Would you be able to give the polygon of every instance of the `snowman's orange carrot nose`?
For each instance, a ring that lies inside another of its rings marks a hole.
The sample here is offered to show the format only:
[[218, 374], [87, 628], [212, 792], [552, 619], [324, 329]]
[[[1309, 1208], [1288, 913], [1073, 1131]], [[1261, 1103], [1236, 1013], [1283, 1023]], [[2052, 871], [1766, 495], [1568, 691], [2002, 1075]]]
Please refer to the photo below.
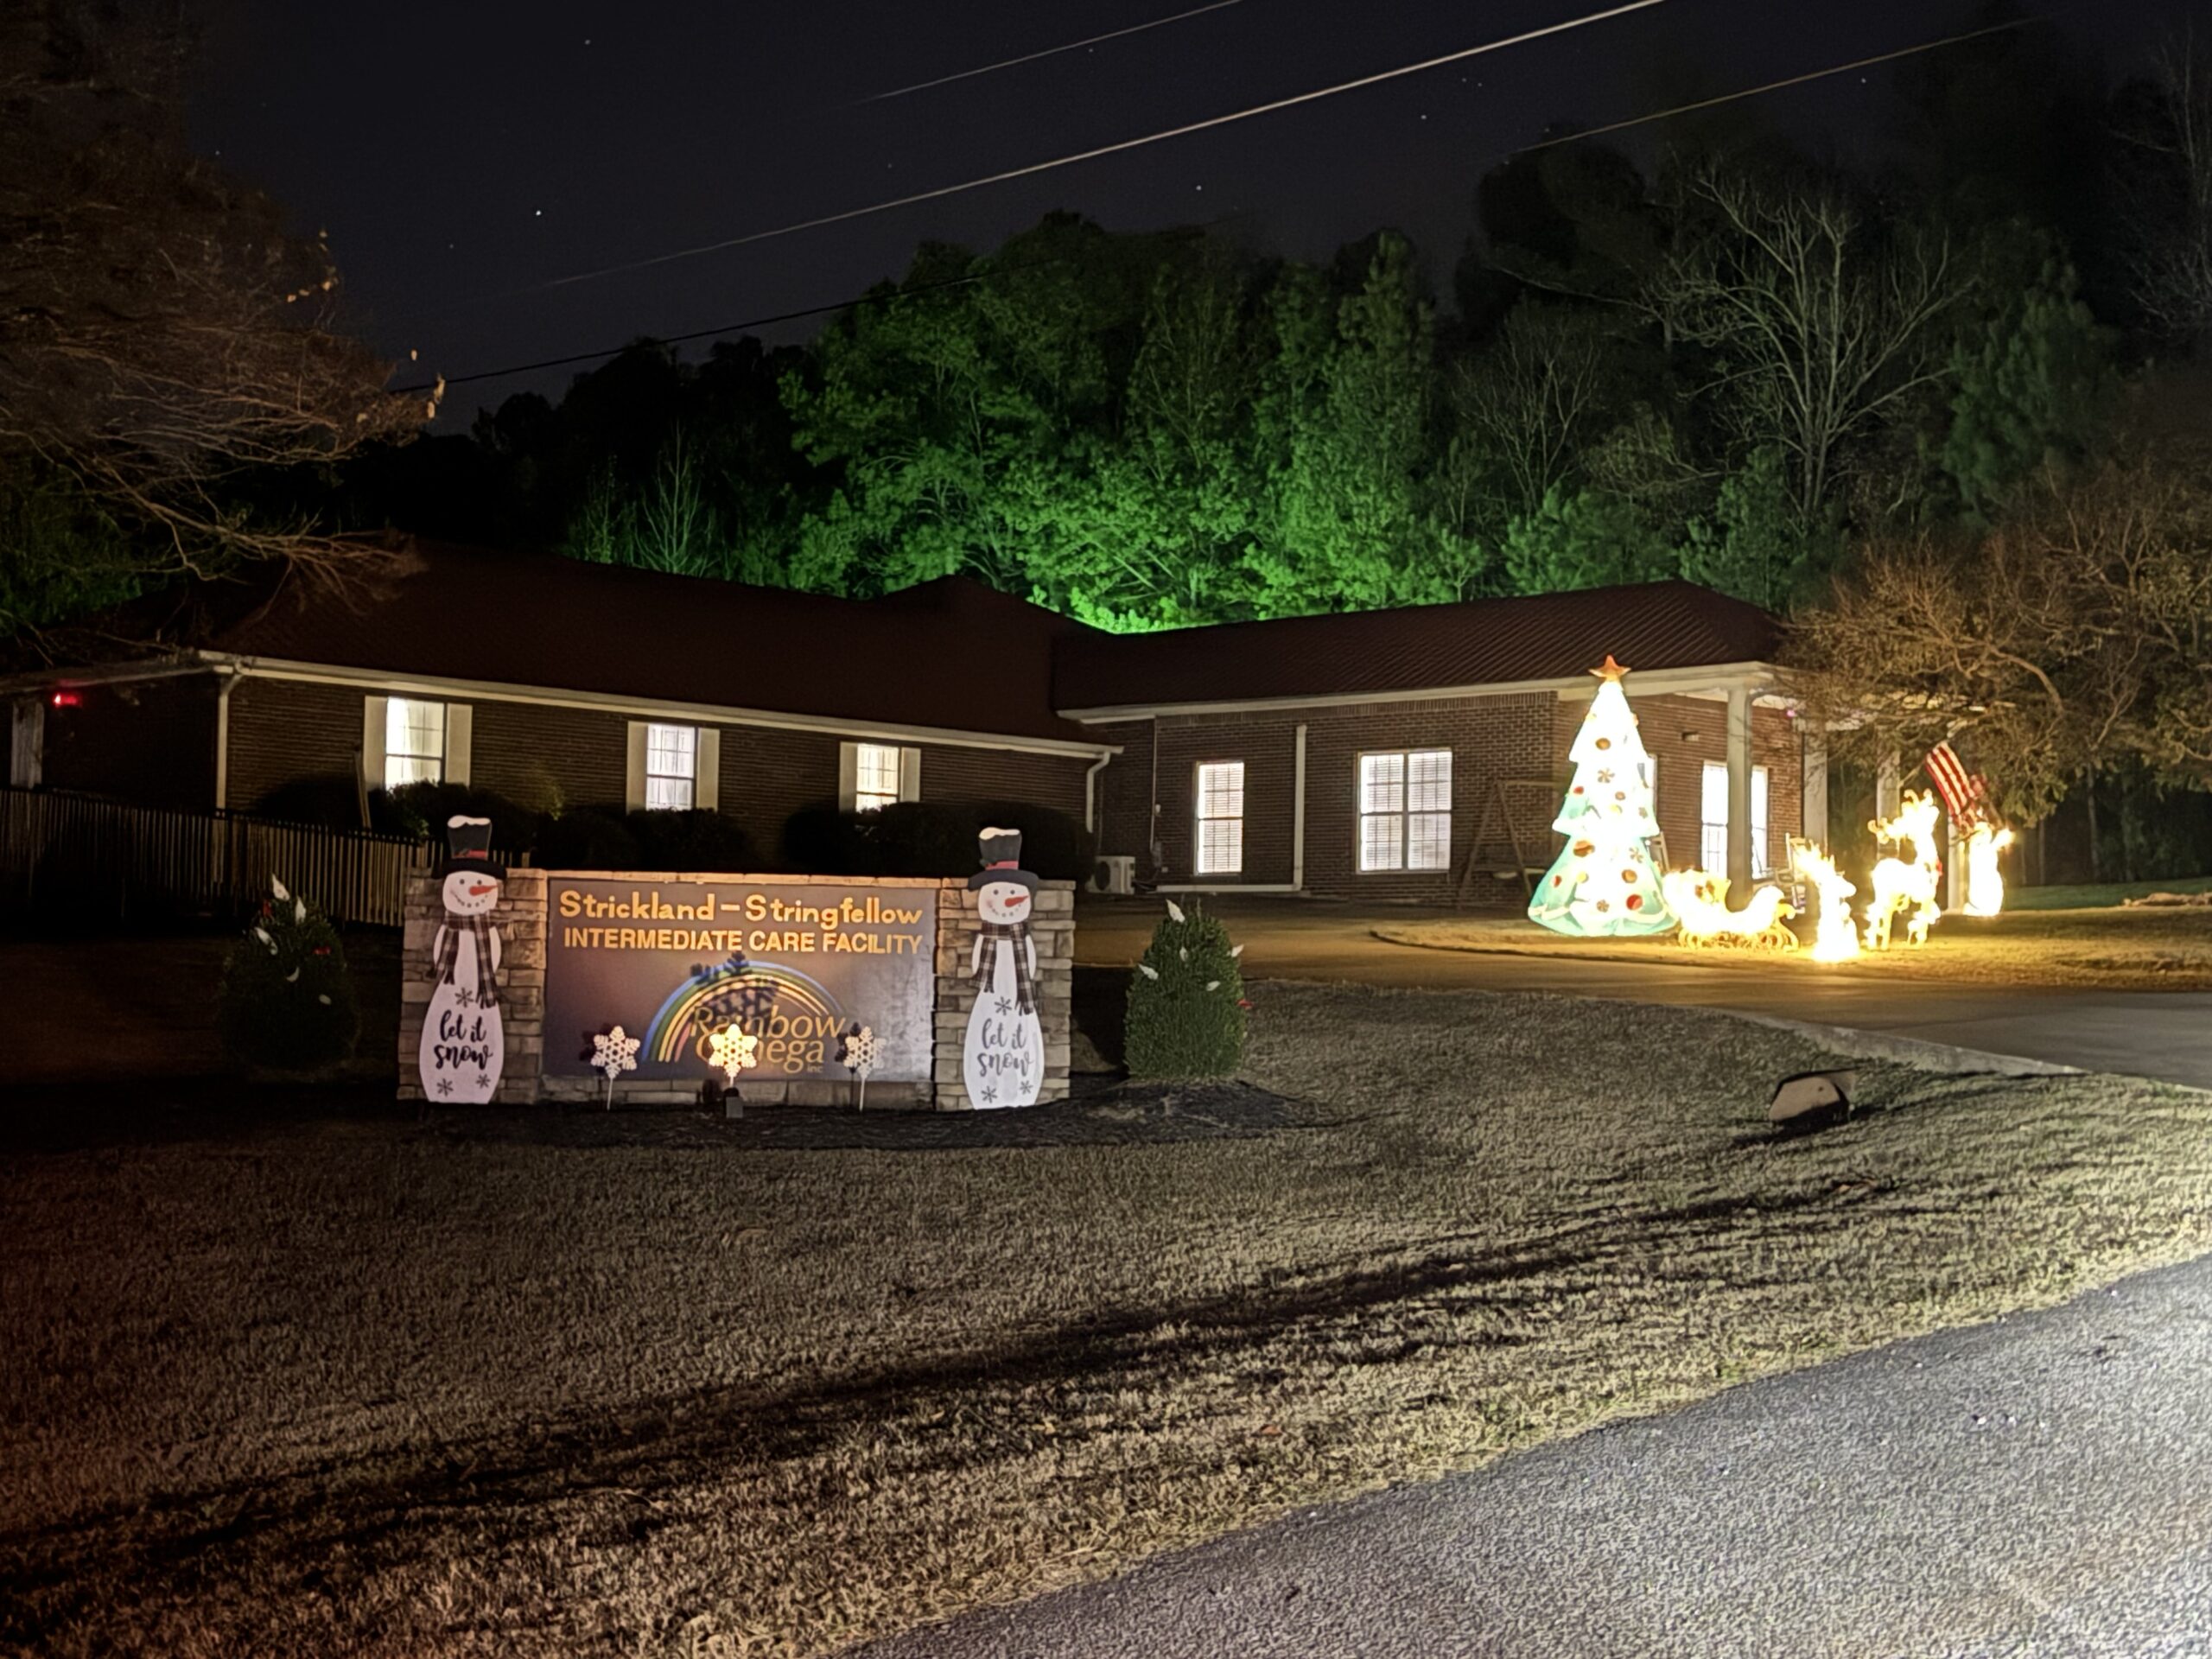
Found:
[[468, 887], [467, 890], [471, 896], [481, 896], [496, 891], [496, 884], [486, 884], [478, 885], [473, 884]]

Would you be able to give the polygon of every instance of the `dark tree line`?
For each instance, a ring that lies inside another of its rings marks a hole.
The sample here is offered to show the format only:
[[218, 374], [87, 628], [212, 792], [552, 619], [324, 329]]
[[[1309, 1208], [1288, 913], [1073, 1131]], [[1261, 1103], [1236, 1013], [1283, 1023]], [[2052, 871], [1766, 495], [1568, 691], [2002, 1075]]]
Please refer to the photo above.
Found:
[[2212, 327], [2212, 134], [2203, 67], [2182, 49], [2110, 94], [2082, 80], [2060, 36], [2019, 29], [1913, 61], [1902, 79], [1889, 163], [1816, 162], [1739, 117], [1680, 133], [1644, 168], [1603, 143], [1567, 143], [1512, 161], [1476, 183], [1479, 228], [1440, 307], [1402, 237], [1380, 232], [1319, 267], [1268, 256], [1203, 231], [1122, 235], [1058, 214], [986, 256], [939, 245], [802, 347], [722, 345], [696, 364], [644, 341], [549, 401], [512, 397], [464, 438], [441, 439], [357, 466], [346, 508], [359, 521], [557, 550], [575, 556], [864, 595], [958, 570], [1105, 626], [1141, 627], [1684, 575], [1778, 607], [1820, 593], [1866, 541], [1995, 521], [2040, 469], [2108, 448], [2125, 385], [2146, 360], [2195, 353]]
[[[3, 599], [16, 620], [45, 621], [139, 579], [266, 555], [327, 563], [389, 528], [712, 576], [867, 595], [957, 570], [1105, 626], [1133, 628], [1684, 575], [1780, 607], [1821, 593], [1866, 543], [1995, 522], [2044, 468], [2100, 456], [2143, 364], [2202, 351], [2212, 317], [2212, 118], [2202, 60], [2183, 48], [2112, 92], [2084, 80], [2065, 40], [2047, 28], [2003, 32], [1902, 65], [1893, 130], [1848, 164], [1793, 149], [1744, 105], [1673, 127], [1643, 163], [1601, 141], [1557, 143], [1471, 180], [1479, 224], [1440, 303], [1403, 238], [1381, 231], [1318, 265], [1277, 257], [1204, 230], [1124, 235], [1057, 214], [988, 255], [938, 245], [803, 346], [721, 343], [698, 361], [643, 340], [550, 399], [515, 396], [461, 435], [381, 444], [404, 410], [363, 389], [376, 367], [321, 327], [334, 278], [318, 247], [276, 238], [272, 212], [178, 149], [171, 101], [100, 67], [103, 41], [50, 6], [11, 48], [8, 113], [32, 137], [2, 183], [18, 232], [0, 367], [16, 385], [0, 429], [0, 510], [11, 522]], [[252, 347], [214, 366], [277, 385], [276, 359], [313, 365], [294, 408], [176, 355], [206, 323]], [[73, 228], [75, 204], [41, 194], [41, 178], [79, 181], [118, 166], [139, 209]], [[186, 389], [181, 410], [148, 404], [154, 386]], [[213, 264], [178, 265], [187, 242]]]

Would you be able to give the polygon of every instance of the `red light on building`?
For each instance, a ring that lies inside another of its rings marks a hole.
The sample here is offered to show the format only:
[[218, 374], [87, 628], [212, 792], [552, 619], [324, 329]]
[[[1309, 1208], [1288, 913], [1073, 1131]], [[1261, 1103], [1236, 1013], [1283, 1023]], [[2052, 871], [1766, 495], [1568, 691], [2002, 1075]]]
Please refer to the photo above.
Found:
[[74, 690], [57, 690], [51, 694], [51, 705], [56, 708], [72, 708], [79, 706], [81, 702], [80, 695]]

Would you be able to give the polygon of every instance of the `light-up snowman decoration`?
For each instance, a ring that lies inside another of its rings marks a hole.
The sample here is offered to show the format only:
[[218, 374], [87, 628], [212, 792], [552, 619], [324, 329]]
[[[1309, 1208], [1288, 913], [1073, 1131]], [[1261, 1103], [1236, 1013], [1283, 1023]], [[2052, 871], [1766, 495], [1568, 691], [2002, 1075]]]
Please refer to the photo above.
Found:
[[425, 1096], [434, 1102], [480, 1103], [490, 1101], [499, 1086], [504, 1059], [504, 1036], [497, 979], [501, 959], [501, 936], [489, 920], [499, 900], [505, 871], [490, 858], [490, 820], [456, 815], [448, 820], [448, 855], [437, 869], [444, 914], [433, 944], [430, 975], [436, 982], [425, 1016], [418, 1051], [418, 1069]]
[[979, 923], [969, 969], [976, 986], [963, 1044], [963, 1081], [972, 1105], [992, 1109], [1034, 1105], [1042, 1086], [1045, 1055], [1036, 995], [1037, 963], [1031, 924], [1039, 880], [1020, 867], [1021, 836], [1018, 830], [987, 828], [978, 836], [984, 868], [969, 879], [969, 887], [976, 893]]

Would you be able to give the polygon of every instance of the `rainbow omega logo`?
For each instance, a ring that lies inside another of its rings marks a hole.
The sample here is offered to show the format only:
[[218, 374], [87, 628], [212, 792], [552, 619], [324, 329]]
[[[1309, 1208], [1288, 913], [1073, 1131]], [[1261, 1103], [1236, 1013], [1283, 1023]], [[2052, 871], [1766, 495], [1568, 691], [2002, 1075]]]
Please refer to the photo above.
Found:
[[656, 1062], [678, 1063], [687, 1051], [705, 1061], [710, 1035], [734, 1020], [760, 1039], [759, 1069], [793, 1076], [823, 1070], [835, 1058], [842, 1035], [850, 1022], [836, 996], [815, 979], [789, 966], [733, 958], [722, 963], [695, 969], [662, 1003], [647, 1029], [645, 1055]]

